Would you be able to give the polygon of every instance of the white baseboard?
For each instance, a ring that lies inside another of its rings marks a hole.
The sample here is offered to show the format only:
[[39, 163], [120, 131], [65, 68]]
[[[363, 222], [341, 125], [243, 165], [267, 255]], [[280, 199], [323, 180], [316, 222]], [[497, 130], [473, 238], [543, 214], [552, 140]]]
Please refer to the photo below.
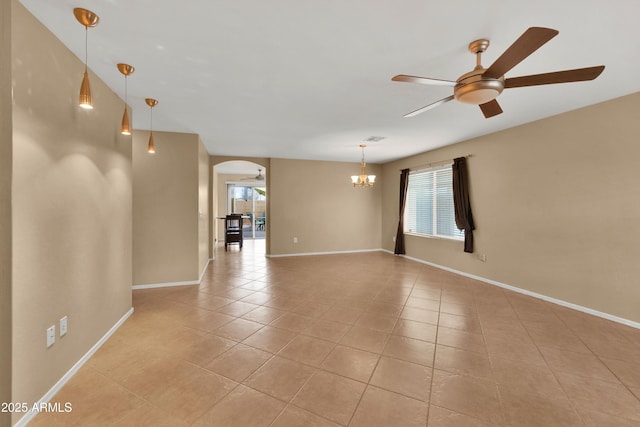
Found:
[[[115, 332], [131, 315], [135, 311], [132, 306], [116, 323], [91, 349], [74, 364], [72, 368], [63, 375], [58, 381], [39, 401], [34, 404], [38, 407], [42, 404], [48, 403], [54, 396], [78, 371], [90, 358]], [[13, 427], [22, 427], [27, 425], [38, 413], [37, 411], [29, 410]]]
[[209, 264], [213, 259], [208, 259], [206, 264], [203, 269], [198, 280], [196, 281], [188, 281], [172, 282], [152, 284], [136, 285], [132, 285], [132, 290], [149, 289], [180, 286], [197, 285], [201, 283], [207, 268]]
[[206, 263], [202, 270], [200, 275], [199, 278], [198, 284], [201, 283], [205, 273], [207, 269], [209, 264], [213, 259], [209, 258], [208, 258]]
[[185, 281], [183, 282], [177, 282], [159, 283], [155, 284], [133, 285], [132, 290], [150, 289], [168, 287], [181, 286], [196, 285], [200, 283], [200, 281]]
[[341, 251], [319, 252], [295, 253], [286, 254], [268, 255], [264, 255], [268, 258], [293, 257], [300, 256], [328, 255], [337, 254], [359, 253], [374, 252], [378, 252], [383, 250], [378, 248], [376, 249], [353, 250], [345, 251]]
[[[404, 255], [399, 255], [404, 258], [456, 274], [486, 283], [506, 289], [511, 291], [529, 296], [582, 312], [638, 329], [640, 329], [640, 323], [586, 307], [530, 291], [493, 280], [471, 274], [451, 268], [412, 257]], [[383, 248], [383, 251], [393, 254], [394, 253]]]

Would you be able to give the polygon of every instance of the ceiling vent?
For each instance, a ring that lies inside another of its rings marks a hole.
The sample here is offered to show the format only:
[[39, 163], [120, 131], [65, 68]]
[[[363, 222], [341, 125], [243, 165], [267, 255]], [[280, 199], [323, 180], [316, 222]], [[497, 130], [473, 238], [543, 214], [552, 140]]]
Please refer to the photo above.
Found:
[[363, 141], [368, 142], [378, 142], [384, 139], [385, 139], [385, 137], [377, 136], [370, 136]]

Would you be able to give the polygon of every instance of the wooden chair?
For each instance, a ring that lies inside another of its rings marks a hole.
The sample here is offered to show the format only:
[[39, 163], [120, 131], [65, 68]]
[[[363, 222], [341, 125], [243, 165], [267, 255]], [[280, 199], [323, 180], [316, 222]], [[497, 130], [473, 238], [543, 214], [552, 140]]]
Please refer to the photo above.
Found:
[[225, 221], [225, 251], [227, 251], [227, 245], [235, 243], [239, 244], [241, 250], [243, 246], [243, 226], [242, 222], [243, 220], [241, 214], [231, 214], [226, 216]]

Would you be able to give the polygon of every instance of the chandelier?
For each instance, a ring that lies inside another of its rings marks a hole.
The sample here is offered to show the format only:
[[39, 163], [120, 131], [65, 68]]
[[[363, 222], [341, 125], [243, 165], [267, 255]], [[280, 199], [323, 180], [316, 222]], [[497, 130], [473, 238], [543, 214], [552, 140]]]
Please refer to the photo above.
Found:
[[376, 175], [366, 175], [366, 164], [364, 160], [364, 149], [366, 146], [366, 144], [360, 144], [362, 151], [362, 160], [360, 166], [360, 175], [350, 176], [354, 187], [366, 187], [373, 186], [375, 179]]

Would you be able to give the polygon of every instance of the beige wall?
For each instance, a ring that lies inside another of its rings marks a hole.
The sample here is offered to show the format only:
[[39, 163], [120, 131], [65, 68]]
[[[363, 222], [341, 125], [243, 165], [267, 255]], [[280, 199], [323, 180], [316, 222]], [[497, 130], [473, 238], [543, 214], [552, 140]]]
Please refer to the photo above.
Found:
[[133, 245], [133, 285], [161, 284], [198, 281], [203, 263], [204, 254], [200, 252], [202, 224], [208, 223], [208, 218], [200, 219], [200, 212], [207, 215], [201, 208], [201, 195], [208, 192], [208, 188], [202, 189], [200, 169], [202, 152], [200, 148], [202, 144], [198, 135], [190, 134], [154, 131], [154, 139], [157, 151], [154, 155], [147, 154], [148, 131], [135, 130], [133, 134], [133, 222], [134, 226]]
[[[12, 43], [13, 113], [13, 384], [12, 402], [33, 402], [41, 398], [131, 307], [131, 138], [120, 135], [118, 130], [124, 102], [92, 73], [91, 78], [95, 110], [82, 110], [77, 105], [78, 92], [84, 69], [83, 63], [17, 2], [13, 1]], [[57, 340], [51, 348], [46, 348], [45, 329], [56, 324]], [[58, 320], [68, 315], [68, 334], [59, 338]]]
[[[11, 402], [11, 347], [12, 343], [11, 286], [11, 230], [12, 226], [11, 215], [12, 142], [12, 115], [11, 78], [11, 1], [2, 1], [0, 5], [0, 350], [0, 402]], [[9, 413], [0, 413], [0, 426], [9, 425], [11, 417]]]
[[[379, 249], [381, 245], [380, 237], [381, 223], [381, 184], [377, 183], [372, 189], [354, 189], [349, 176], [359, 172], [359, 163], [352, 163], [282, 159], [242, 158], [211, 156], [211, 166], [228, 161], [239, 160], [251, 161], [266, 167], [267, 201], [267, 231], [266, 254], [277, 255]], [[243, 176], [224, 175], [213, 173], [214, 217], [226, 213], [225, 183]], [[214, 234], [220, 241], [224, 240], [222, 225], [217, 223], [213, 225]], [[367, 167], [368, 172], [379, 176], [382, 172], [381, 166], [370, 163]], [[311, 184], [306, 181], [301, 181], [299, 177], [312, 177]], [[293, 243], [293, 236], [298, 238], [298, 244]]]
[[[349, 176], [359, 173], [359, 163], [332, 162], [303, 160], [271, 159], [271, 167], [269, 171], [269, 198], [268, 231], [271, 244], [271, 255], [364, 250], [381, 248], [381, 183], [377, 182], [372, 188], [354, 188]], [[382, 170], [379, 165], [367, 164], [367, 173], [380, 176]], [[293, 243], [293, 237], [298, 237], [298, 243]]]
[[[383, 222], [382, 237], [385, 248], [392, 249], [397, 217], [399, 169], [429, 162], [472, 154], [468, 161], [471, 189], [471, 202], [476, 223], [476, 254], [463, 254], [462, 243], [406, 236], [407, 255], [640, 323], [640, 287], [636, 286], [640, 273], [638, 237], [640, 233], [640, 171], [638, 167], [640, 124], [640, 93], [631, 95], [500, 132], [385, 165], [384, 170]], [[479, 254], [486, 254], [486, 263], [478, 259]]]
[[210, 209], [209, 202], [209, 176], [211, 172], [209, 165], [209, 155], [202, 141], [198, 137], [198, 238], [199, 272], [201, 273], [207, 265], [209, 258], [209, 213]]

